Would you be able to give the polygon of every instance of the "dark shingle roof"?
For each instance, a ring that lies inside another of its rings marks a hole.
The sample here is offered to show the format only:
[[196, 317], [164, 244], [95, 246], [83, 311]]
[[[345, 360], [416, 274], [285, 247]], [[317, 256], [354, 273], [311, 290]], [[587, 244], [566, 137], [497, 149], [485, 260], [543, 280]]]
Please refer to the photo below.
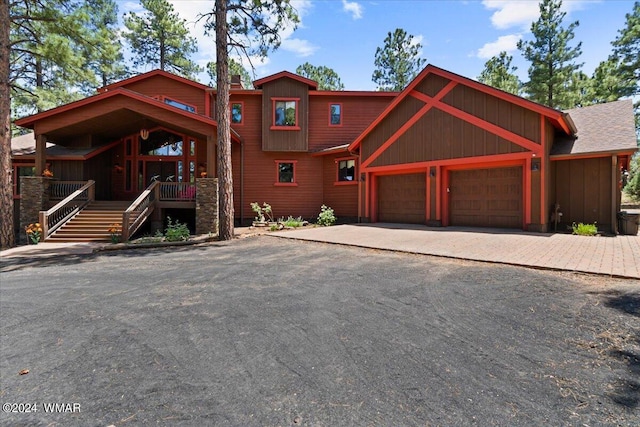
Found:
[[573, 138], [565, 137], [555, 141], [551, 151], [551, 155], [563, 155], [627, 151], [637, 149], [633, 105], [632, 100], [628, 99], [573, 109], [566, 111], [575, 124], [577, 131], [577, 137]]
[[[36, 143], [34, 132], [11, 138], [11, 151], [12, 157], [29, 156], [34, 156], [36, 151]], [[46, 144], [46, 157], [67, 157], [71, 158], [76, 157], [80, 160], [101, 147], [77, 148], [69, 148], [48, 142]]]

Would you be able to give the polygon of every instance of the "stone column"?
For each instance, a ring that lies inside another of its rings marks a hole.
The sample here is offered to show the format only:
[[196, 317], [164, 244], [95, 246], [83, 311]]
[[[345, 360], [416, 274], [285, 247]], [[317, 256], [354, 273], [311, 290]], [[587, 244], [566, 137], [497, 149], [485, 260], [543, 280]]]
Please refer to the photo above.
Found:
[[36, 176], [23, 176], [19, 178], [20, 180], [21, 197], [20, 204], [20, 233], [18, 237], [18, 243], [21, 244], [27, 243], [27, 237], [24, 229], [30, 224], [39, 222], [39, 211], [48, 209], [49, 201], [49, 186], [51, 179], [46, 177]]
[[209, 233], [218, 234], [219, 215], [218, 204], [218, 178], [196, 178], [196, 234], [205, 234]]

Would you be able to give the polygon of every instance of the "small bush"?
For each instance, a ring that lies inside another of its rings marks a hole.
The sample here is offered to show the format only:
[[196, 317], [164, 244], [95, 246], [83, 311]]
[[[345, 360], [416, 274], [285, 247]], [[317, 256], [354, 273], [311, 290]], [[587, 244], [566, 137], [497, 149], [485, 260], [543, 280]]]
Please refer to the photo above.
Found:
[[330, 226], [335, 224], [337, 218], [335, 217], [333, 209], [324, 205], [321, 206], [321, 211], [319, 215], [317, 220], [317, 224], [321, 226]]
[[262, 207], [256, 202], [252, 202], [250, 205], [252, 209], [256, 214], [255, 221], [260, 222], [267, 222], [265, 221], [273, 222], [272, 209], [270, 205], [265, 202], [264, 201]]
[[595, 236], [598, 232], [596, 223], [592, 224], [588, 224], [580, 223], [576, 224], [575, 221], [572, 226], [573, 234], [577, 235], [588, 236]]
[[187, 241], [190, 237], [190, 232], [186, 224], [182, 223], [178, 221], [172, 222], [171, 218], [167, 216], [167, 226], [165, 230], [165, 240], [169, 242], [182, 241]]
[[288, 227], [297, 228], [303, 226], [305, 221], [300, 217], [294, 218], [290, 215], [287, 219], [281, 218], [277, 221], [286, 227]]

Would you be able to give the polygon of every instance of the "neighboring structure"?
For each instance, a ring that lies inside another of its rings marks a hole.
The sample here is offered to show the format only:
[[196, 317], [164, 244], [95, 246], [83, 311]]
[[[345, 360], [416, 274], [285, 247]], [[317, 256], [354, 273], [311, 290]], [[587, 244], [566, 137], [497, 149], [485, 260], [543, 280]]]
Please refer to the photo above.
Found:
[[[620, 203], [620, 177], [636, 147], [631, 101], [621, 101], [565, 112], [554, 110], [429, 65], [402, 93], [377, 92], [319, 91], [315, 82], [285, 71], [256, 81], [251, 91], [232, 83], [231, 102], [234, 199], [237, 222], [247, 224], [253, 217], [250, 202], [271, 203], [276, 217], [292, 215], [314, 218], [323, 203], [332, 207], [339, 218], [353, 221], [394, 222], [515, 228], [538, 231], [553, 230], [551, 216], [557, 203], [562, 213], [560, 228], [572, 222], [598, 222], [600, 229], [614, 232]], [[215, 89], [157, 70], [102, 88], [97, 95], [16, 121], [17, 125], [35, 130], [35, 146], [20, 149], [14, 140], [14, 177], [32, 174], [40, 177], [48, 162], [55, 179], [66, 181], [94, 180], [96, 200], [134, 200], [156, 180], [165, 183], [171, 197], [163, 197], [154, 220], [158, 221], [174, 208], [189, 212], [194, 216], [211, 215], [212, 209], [200, 209], [195, 193], [198, 179], [216, 177]], [[19, 179], [16, 179], [16, 198], [20, 197]]]

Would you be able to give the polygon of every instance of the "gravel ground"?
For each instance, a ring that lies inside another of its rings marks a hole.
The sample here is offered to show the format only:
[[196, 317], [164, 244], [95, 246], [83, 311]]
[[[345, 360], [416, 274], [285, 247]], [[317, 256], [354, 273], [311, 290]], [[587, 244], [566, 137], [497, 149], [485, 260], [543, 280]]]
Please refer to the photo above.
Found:
[[[640, 282], [536, 270], [262, 237], [185, 248], [134, 250], [65, 259], [0, 261], [2, 274], [0, 286], [0, 401], [15, 404], [0, 415], [0, 424], [10, 426], [221, 426], [344, 426], [522, 426], [640, 426]], [[49, 402], [65, 405], [45, 411]]]

